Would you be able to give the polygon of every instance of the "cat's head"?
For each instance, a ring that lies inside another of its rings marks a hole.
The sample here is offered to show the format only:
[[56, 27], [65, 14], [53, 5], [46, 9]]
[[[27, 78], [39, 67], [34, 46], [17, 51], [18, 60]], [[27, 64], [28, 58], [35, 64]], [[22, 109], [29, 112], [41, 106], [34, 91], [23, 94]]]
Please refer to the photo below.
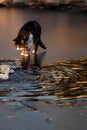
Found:
[[25, 40], [24, 40], [20, 38], [17, 38], [13, 40], [14, 44], [18, 50], [19, 50], [24, 47], [25, 47]]

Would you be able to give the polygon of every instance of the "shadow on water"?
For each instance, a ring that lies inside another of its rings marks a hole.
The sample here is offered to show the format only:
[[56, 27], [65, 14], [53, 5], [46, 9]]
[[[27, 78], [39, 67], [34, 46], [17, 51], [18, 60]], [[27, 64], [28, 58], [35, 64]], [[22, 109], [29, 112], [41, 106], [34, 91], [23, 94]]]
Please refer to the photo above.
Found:
[[[31, 108], [33, 108], [33, 110], [36, 110], [36, 107], [31, 105], [33, 104], [31, 103], [35, 103], [39, 102], [43, 103], [48, 103], [57, 106], [61, 106], [59, 107], [65, 106], [69, 107], [74, 106], [83, 107], [87, 107], [87, 58], [84, 58], [75, 60], [65, 61], [54, 64], [46, 65], [41, 68], [41, 64], [45, 55], [45, 53], [41, 53], [40, 55], [34, 55], [34, 59], [35, 60], [31, 61], [31, 57], [22, 57], [21, 61], [19, 60], [0, 60], [0, 64], [9, 64], [13, 69], [14, 67], [15, 72], [11, 74], [9, 80], [5, 80], [5, 81], [0, 79], [0, 102], [9, 103], [7, 104], [13, 105], [11, 104]], [[21, 64], [22, 68], [19, 67]]]

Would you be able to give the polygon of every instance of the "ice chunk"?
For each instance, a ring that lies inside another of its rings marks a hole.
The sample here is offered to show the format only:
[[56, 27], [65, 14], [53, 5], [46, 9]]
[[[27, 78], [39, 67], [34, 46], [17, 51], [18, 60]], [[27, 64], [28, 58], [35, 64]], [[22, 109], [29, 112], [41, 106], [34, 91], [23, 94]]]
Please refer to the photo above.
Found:
[[9, 73], [13, 73], [14, 71], [15, 70], [11, 69], [10, 65], [0, 65], [0, 79], [9, 79]]

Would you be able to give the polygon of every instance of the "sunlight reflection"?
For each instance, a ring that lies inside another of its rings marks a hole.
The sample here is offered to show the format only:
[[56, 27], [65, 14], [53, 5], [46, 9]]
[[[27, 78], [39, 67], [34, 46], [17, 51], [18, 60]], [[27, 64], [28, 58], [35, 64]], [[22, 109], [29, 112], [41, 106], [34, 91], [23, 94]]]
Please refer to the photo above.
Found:
[[[0, 80], [0, 102], [17, 102], [28, 101], [26, 102], [33, 101], [39, 101], [47, 103], [54, 105], [63, 106], [69, 106], [67, 107], [74, 106], [87, 106], [87, 102], [86, 104], [87, 98], [87, 71], [86, 73], [87, 67], [86, 63], [87, 59], [85, 58], [76, 60], [70, 61], [66, 61], [57, 63], [53, 65], [42, 66], [42, 70], [41, 67], [41, 65], [44, 54], [44, 53], [37, 55], [34, 55], [34, 58], [32, 64], [31, 61], [31, 56], [27, 57], [23, 56], [21, 58], [21, 66], [22, 68], [16, 70], [15, 73], [10, 75], [10, 79], [4, 83], [3, 80]], [[1, 60], [1, 64], [3, 63], [7, 63], [15, 68], [18, 66], [18, 61], [5, 61]], [[73, 69], [74, 66], [77, 66], [83, 68], [81, 69]], [[8, 82], [8, 87], [7, 85]], [[40, 70], [39, 68], [40, 66]], [[9, 85], [10, 83], [10, 87]]]

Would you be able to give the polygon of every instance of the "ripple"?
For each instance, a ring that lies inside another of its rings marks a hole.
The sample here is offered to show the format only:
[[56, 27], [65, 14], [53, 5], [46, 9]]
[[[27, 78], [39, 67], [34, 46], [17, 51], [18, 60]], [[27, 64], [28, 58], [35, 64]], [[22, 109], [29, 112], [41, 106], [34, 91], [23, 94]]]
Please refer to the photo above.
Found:
[[[59, 62], [55, 64], [47, 65], [43, 66], [41, 70], [37, 69], [38, 68], [31, 65], [30, 68], [32, 69], [23, 70], [19, 67], [20, 65], [20, 60], [0, 60], [0, 64], [9, 64], [15, 71], [15, 73], [10, 74], [10, 79], [8, 80], [1, 80], [0, 78], [0, 102], [7, 102], [11, 104], [20, 103], [25, 106], [27, 106], [24, 104], [28, 103], [27, 104], [32, 101], [39, 102], [43, 102], [58, 106], [64, 106], [71, 107], [76, 106], [83, 107], [87, 107], [87, 58], [82, 58], [80, 59], [67, 61]], [[27, 102], [26, 103], [22, 103], [25, 102]]]

